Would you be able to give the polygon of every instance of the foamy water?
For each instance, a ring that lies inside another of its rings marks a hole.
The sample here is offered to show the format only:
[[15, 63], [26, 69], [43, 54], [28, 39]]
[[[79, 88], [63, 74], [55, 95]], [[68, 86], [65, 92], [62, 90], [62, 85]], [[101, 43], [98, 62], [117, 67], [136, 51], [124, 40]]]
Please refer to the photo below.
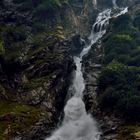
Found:
[[[87, 54], [90, 50], [92, 45], [98, 41], [106, 32], [106, 30], [105, 30], [109, 23], [109, 19], [111, 18], [111, 9], [107, 9], [99, 14], [94, 25], [93, 26], [90, 36], [89, 35], [90, 44], [86, 46], [85, 47], [79, 56], [79, 57], [74, 56], [74, 61], [76, 65], [77, 68], [75, 72], [75, 76], [73, 80], [73, 83], [70, 88], [71, 88], [73, 92], [72, 95], [73, 95], [68, 101], [65, 106], [64, 111], [65, 116], [61, 126], [55, 131], [53, 132], [51, 137], [44, 139], [47, 140], [98, 140], [100, 139], [100, 135], [101, 133], [98, 128], [98, 125], [95, 119], [91, 117], [91, 115], [86, 113], [85, 105], [82, 99], [83, 97], [83, 93], [85, 89], [85, 85], [82, 70], [82, 65], [81, 63], [83, 56]], [[128, 11], [125, 9], [124, 8], [121, 12], [114, 16], [112, 17], [116, 17], [122, 14], [124, 14]], [[96, 31], [95, 33], [95, 29], [96, 27]]]

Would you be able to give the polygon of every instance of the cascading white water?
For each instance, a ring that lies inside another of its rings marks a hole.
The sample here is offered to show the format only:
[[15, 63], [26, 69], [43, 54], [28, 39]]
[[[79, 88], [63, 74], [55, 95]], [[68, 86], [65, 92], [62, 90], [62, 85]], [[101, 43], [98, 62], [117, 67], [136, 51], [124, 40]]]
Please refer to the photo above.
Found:
[[92, 2], [94, 7], [96, 8], [97, 4], [97, 0], [93, 0]]
[[119, 7], [118, 6], [116, 0], [112, 0], [113, 6], [115, 9]]
[[[82, 65], [81, 63], [83, 56], [87, 54], [93, 44], [97, 42], [106, 32], [106, 27], [109, 23], [109, 19], [113, 16], [111, 16], [111, 9], [107, 9], [99, 14], [94, 25], [93, 26], [92, 31], [90, 37], [89, 35], [90, 44], [86, 46], [78, 57], [75, 56], [74, 59], [75, 63], [77, 67], [77, 70], [75, 71], [75, 75], [72, 86], [71, 86], [73, 93], [73, 94], [72, 98], [69, 99], [64, 109], [65, 116], [63, 121], [62, 124], [59, 129], [54, 132], [50, 138], [46, 138], [46, 140], [99, 140], [100, 138], [100, 132], [97, 125], [96, 121], [86, 112], [85, 105], [82, 99], [83, 97], [83, 92], [85, 88], [85, 85], [82, 70]], [[113, 17], [120, 16], [118, 15], [123, 14], [127, 12], [126, 8], [125, 10], [124, 8], [122, 11], [114, 16]]]

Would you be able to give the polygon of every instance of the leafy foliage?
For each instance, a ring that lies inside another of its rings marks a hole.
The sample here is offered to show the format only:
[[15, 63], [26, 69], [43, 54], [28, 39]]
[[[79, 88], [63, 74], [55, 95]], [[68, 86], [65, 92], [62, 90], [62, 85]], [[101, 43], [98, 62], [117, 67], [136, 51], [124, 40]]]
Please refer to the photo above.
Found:
[[[38, 106], [33, 107], [33, 106], [26, 105], [13, 102], [1, 101], [0, 104], [0, 115], [3, 116], [9, 115], [9, 116], [13, 114], [13, 117], [12, 117], [8, 119], [0, 120], [0, 139], [10, 139], [12, 137], [16, 136], [17, 131], [18, 132], [22, 133], [20, 132], [26, 131], [33, 125], [38, 121], [42, 111]], [[10, 131], [7, 133], [5, 133], [5, 130], [8, 130], [6, 129], [10, 127]]]
[[105, 55], [103, 60], [104, 68], [100, 76], [99, 81], [99, 103], [102, 109], [106, 109], [115, 110], [115, 112], [120, 112], [125, 119], [138, 121], [140, 118], [140, 64], [140, 36], [139, 27], [135, 21], [135, 19], [132, 19], [130, 15], [126, 14], [127, 15], [123, 15], [118, 18], [113, 20], [112, 25], [111, 32], [108, 36], [108, 38], [104, 39], [104, 43], [105, 49], [104, 51]]
[[44, 14], [42, 13], [51, 12], [55, 10], [55, 9], [61, 6], [62, 2], [67, 1], [65, 0], [42, 0], [40, 4], [38, 5], [36, 9], [37, 13]]

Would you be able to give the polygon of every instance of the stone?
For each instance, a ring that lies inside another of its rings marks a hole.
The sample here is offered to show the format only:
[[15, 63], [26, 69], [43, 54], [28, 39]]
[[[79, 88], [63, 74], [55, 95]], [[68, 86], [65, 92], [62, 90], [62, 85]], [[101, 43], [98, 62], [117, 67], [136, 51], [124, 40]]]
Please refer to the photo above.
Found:
[[36, 89], [28, 92], [26, 93], [24, 93], [24, 97], [22, 93], [22, 100], [23, 100], [29, 104], [33, 105], [37, 105], [38, 104], [44, 99], [44, 94], [45, 96], [46, 92], [43, 88], [44, 87], [40, 87]]
[[12, 121], [16, 119], [16, 114], [13, 112], [0, 116], [0, 121]]

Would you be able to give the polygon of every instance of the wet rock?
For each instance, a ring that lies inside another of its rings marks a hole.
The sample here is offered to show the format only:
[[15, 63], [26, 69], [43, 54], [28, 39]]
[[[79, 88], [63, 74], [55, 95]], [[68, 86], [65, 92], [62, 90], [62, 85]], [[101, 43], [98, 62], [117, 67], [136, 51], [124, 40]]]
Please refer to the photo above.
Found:
[[0, 117], [0, 121], [12, 121], [16, 119], [16, 114], [12, 112], [4, 115], [2, 115]]
[[85, 44], [84, 40], [82, 40], [79, 34], [77, 34], [72, 37], [72, 41], [70, 42], [72, 42], [72, 46], [70, 52], [72, 53], [70, 54], [76, 55], [80, 54], [81, 50], [82, 51]]
[[115, 118], [113, 114], [112, 115], [104, 113], [98, 106], [97, 93], [98, 83], [97, 81], [100, 74], [102, 65], [101, 66], [102, 50], [103, 49], [100, 43], [101, 43], [100, 41], [95, 44], [95, 45], [92, 46], [91, 50], [88, 55], [84, 57], [83, 64], [83, 72], [86, 83], [86, 86], [84, 98], [86, 106], [86, 109], [96, 117], [99, 122], [101, 128], [103, 133], [102, 134], [101, 139], [106, 140], [115, 140], [118, 135], [118, 132], [119, 126], [121, 123], [121, 121], [120, 120]]
[[[44, 117], [41, 116], [37, 123], [31, 128], [24, 133], [25, 135], [21, 134], [21, 138], [28, 140], [35, 139], [39, 140], [43, 138], [50, 133], [57, 123], [63, 108], [71, 78], [71, 73], [76, 67], [73, 62], [73, 60], [69, 53], [74, 53], [78, 54], [83, 48], [84, 42], [78, 34], [73, 35], [72, 40], [66, 39], [65, 33], [68, 31], [73, 32], [69, 34], [71, 34], [76, 31], [79, 23], [82, 23], [83, 27], [78, 29], [82, 31], [80, 33], [84, 32], [84, 29], [88, 32], [85, 26], [85, 20], [89, 20], [86, 26], [91, 26], [90, 23], [93, 23], [93, 19], [97, 13], [93, 14], [93, 9], [92, 0], [90, 0], [87, 4], [83, 1], [75, 1], [80, 4], [80, 7], [76, 7], [73, 12], [72, 7], [66, 3], [62, 4], [61, 9], [57, 10], [56, 9], [56, 13], [46, 13], [39, 17], [36, 12], [36, 7], [41, 2], [33, 2], [33, 6], [29, 4], [27, 9], [25, 11], [25, 1], [18, 2], [14, 1], [14, 3], [10, 0], [5, 0], [5, 3], [0, 1], [0, 22], [5, 25], [4, 32], [10, 31], [11, 36], [4, 36], [5, 43], [7, 48], [14, 49], [11, 52], [13, 56], [12, 59], [8, 54], [8, 58], [13, 62], [18, 62], [14, 60], [18, 60], [19, 65], [15, 65], [7, 63], [5, 63], [9, 66], [5, 68], [4, 73], [5, 77], [0, 78], [2, 82], [6, 88], [6, 91], [11, 91], [7, 93], [3, 92], [0, 96], [0, 99], [8, 95], [9, 102], [13, 99], [17, 102], [22, 102], [23, 104], [27, 104], [41, 106], [45, 112], [42, 113], [48, 115]], [[90, 82], [89, 85], [88, 91], [93, 93], [92, 85]], [[82, 17], [77, 17], [74, 13], [76, 10], [78, 15], [82, 13]], [[57, 24], [61, 24], [62, 21], [63, 28], [60, 26], [56, 27]], [[16, 52], [16, 48], [21, 48], [19, 47], [24, 47]], [[91, 96], [89, 106], [92, 106]], [[44, 23], [41, 25], [44, 28], [40, 27], [40, 23]], [[6, 119], [10, 119], [10, 116], [5, 118]], [[25, 30], [25, 36], [22, 34]], [[45, 15], [45, 19], [41, 17]], [[91, 67], [88, 71], [92, 71]], [[0, 30], [4, 31], [3, 30], [3, 26]], [[21, 27], [20, 29], [15, 28], [17, 27]], [[93, 74], [92, 77], [96, 77]], [[97, 85], [95, 82], [95, 87]], [[96, 81], [96, 78], [93, 80]], [[88, 18], [88, 14], [90, 17]], [[50, 34], [49, 32], [53, 32]]]
[[109, 135], [104, 137], [104, 140], [116, 140], [116, 137], [119, 135], [115, 134], [111, 134]]

